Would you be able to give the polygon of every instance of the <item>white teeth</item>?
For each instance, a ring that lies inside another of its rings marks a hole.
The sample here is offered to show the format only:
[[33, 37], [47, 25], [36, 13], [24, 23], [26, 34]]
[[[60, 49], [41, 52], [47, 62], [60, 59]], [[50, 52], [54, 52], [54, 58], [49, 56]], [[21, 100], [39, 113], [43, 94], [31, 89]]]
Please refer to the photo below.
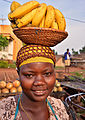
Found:
[[45, 94], [46, 91], [34, 91], [34, 93], [38, 95], [42, 95]]
[[38, 93], [44, 92], [42, 91], [34, 91]]

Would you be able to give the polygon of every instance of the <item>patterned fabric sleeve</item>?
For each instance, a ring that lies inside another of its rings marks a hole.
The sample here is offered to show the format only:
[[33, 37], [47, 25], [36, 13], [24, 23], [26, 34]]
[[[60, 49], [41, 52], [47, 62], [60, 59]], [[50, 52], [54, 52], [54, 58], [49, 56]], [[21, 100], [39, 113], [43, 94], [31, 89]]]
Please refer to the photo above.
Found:
[[[14, 120], [15, 112], [16, 108], [16, 104], [15, 99], [14, 97], [7, 97], [9, 98], [5, 98], [0, 101], [0, 120]], [[17, 116], [16, 120], [21, 120], [20, 115], [20, 111]]]
[[[69, 120], [69, 115], [67, 114], [65, 107], [62, 101], [60, 99], [57, 99], [53, 97], [50, 97], [49, 95], [48, 99], [52, 107], [53, 107], [53, 109], [55, 111], [55, 113], [58, 119], [58, 120]], [[49, 108], [49, 111], [50, 111], [50, 120], [56, 120], [50, 108]], [[48, 107], [50, 107], [48, 106]]]

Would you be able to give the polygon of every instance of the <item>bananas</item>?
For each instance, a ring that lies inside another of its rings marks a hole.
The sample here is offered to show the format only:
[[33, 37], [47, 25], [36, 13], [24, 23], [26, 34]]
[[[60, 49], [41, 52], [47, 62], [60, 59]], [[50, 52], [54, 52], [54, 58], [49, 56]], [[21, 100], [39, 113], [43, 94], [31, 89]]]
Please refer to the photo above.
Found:
[[35, 8], [38, 7], [39, 3], [40, 2], [35, 1], [32, 1], [28, 2], [22, 5], [16, 9], [15, 8], [15, 12], [14, 10], [10, 16], [11, 19], [16, 18], [20, 18]]
[[11, 18], [10, 17], [12, 13], [11, 11], [8, 15], [8, 18], [10, 22], [15, 21]]
[[51, 25], [54, 19], [55, 15], [55, 14], [53, 6], [49, 5], [47, 8], [47, 12], [45, 22], [45, 28], [47, 28], [51, 27]]
[[53, 6], [49, 5], [48, 6], [44, 3], [40, 4], [40, 3], [34, 0], [34, 1], [27, 2], [22, 5], [19, 3], [15, 1], [13, 1], [10, 7], [10, 13], [8, 14], [8, 18], [11, 23], [12, 28], [14, 29], [16, 27], [20, 28], [24, 26], [35, 27], [51, 28], [58, 30], [66, 31], [65, 30], [66, 26], [66, 22], [64, 16], [60, 11], [60, 10], [54, 8]]
[[40, 23], [39, 27], [44, 28], [45, 26], [45, 15], [42, 19], [42, 21]]
[[13, 1], [10, 7], [11, 12], [12, 12], [17, 8], [20, 6], [21, 6], [21, 4], [15, 1]]
[[35, 9], [32, 10], [32, 11], [28, 13], [23, 17], [17, 21], [18, 24], [17, 25], [19, 28], [28, 24], [31, 22], [36, 12], [37, 8]]
[[59, 30], [63, 30], [64, 31], [66, 27], [66, 22], [64, 17], [62, 13], [57, 9], [55, 9], [55, 14], [56, 22], [58, 23], [59, 29]]
[[32, 22], [32, 26], [38, 26], [40, 23], [42, 19], [45, 15], [47, 6], [45, 3], [42, 3], [39, 8], [38, 7], [35, 15], [33, 18]]
[[54, 19], [51, 25], [51, 28], [57, 29], [58, 31], [58, 25], [56, 21], [54, 20], [56, 19]]

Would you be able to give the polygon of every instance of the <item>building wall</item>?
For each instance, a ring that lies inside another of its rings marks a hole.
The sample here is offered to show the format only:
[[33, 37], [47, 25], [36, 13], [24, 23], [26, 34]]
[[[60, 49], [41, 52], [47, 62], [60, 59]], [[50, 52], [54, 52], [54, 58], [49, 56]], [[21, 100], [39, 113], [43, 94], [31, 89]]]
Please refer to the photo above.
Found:
[[10, 43], [8, 47], [8, 54], [14, 55], [13, 54], [13, 41], [10, 41]]
[[16, 57], [17, 53], [22, 46], [22, 42], [16, 37], [12, 31], [13, 31], [10, 25], [0, 25], [0, 33], [4, 34], [7, 33], [11, 35], [12, 39], [10, 42], [10, 44], [8, 46], [8, 51], [4, 52], [2, 52], [2, 54], [6, 54], [8, 58], [9, 59], [13, 59], [11, 60], [16, 61]]
[[17, 39], [13, 41], [13, 60], [16, 61], [16, 59], [17, 53], [22, 46], [22, 42], [19, 40]]
[[9, 54], [7, 53], [9, 52], [4, 51], [0, 51], [0, 59], [3, 58], [4, 59], [8, 59], [13, 60], [13, 55]]
[[65, 65], [63, 62], [63, 61], [62, 57], [57, 60], [55, 65], [58, 66], [64, 67]]

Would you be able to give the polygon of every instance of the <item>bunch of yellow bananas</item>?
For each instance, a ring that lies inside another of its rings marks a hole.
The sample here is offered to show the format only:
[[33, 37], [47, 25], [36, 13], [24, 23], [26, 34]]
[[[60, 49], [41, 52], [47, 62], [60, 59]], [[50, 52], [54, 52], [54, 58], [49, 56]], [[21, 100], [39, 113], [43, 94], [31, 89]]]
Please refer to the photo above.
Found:
[[57, 9], [56, 10], [53, 6], [49, 5], [48, 6], [44, 3], [40, 4], [39, 2], [35, 1], [26, 2], [25, 4], [21, 5], [17, 2], [15, 1], [13, 1], [10, 7], [11, 12], [8, 15], [8, 19], [10, 20], [12, 28], [18, 27], [19, 28], [23, 26], [38, 27], [49, 28], [53, 28], [58, 30], [62, 30], [65, 31], [66, 26], [66, 22], [64, 17], [62, 13]]

